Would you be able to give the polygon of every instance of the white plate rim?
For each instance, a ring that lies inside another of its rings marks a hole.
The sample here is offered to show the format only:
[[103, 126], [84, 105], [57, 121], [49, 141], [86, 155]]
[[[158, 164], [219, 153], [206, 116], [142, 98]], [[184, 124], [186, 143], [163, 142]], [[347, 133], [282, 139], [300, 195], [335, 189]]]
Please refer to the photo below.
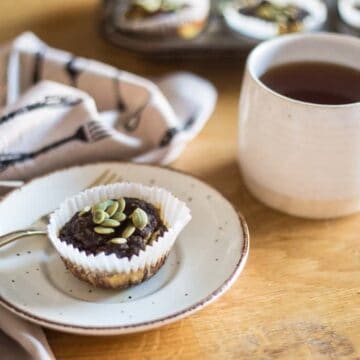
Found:
[[[250, 236], [247, 224], [245, 218], [240, 211], [238, 211], [232, 203], [223, 196], [220, 192], [204, 181], [193, 175], [184, 171], [165, 166], [145, 164], [138, 164], [118, 161], [114, 162], [98, 162], [62, 168], [31, 179], [23, 185], [26, 186], [37, 180], [45, 178], [59, 172], [69, 171], [73, 169], [94, 165], [129, 164], [141, 167], [146, 167], [159, 168], [181, 174], [193, 178], [210, 187], [223, 199], [228, 202], [238, 216], [243, 234], [244, 242], [237, 262], [233, 271], [227, 279], [215, 290], [198, 302], [182, 310], [165, 317], [159, 317], [158, 319], [130, 325], [125, 325], [105, 327], [69, 325], [41, 318], [19, 308], [6, 300], [0, 295], [0, 305], [22, 318], [31, 322], [50, 329], [68, 333], [88, 335], [114, 335], [139, 332], [145, 331], [172, 323], [188, 316], [200, 310], [213, 302], [225, 293], [236, 281], [246, 264], [249, 252], [250, 242]], [[2, 198], [0, 202], [4, 201], [7, 197], [18, 191], [21, 191], [21, 187], [10, 192]]]

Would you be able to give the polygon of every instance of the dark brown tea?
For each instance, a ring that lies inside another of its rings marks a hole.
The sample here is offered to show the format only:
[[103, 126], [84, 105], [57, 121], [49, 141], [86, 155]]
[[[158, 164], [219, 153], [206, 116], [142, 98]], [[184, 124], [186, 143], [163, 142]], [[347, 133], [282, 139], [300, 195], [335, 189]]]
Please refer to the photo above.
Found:
[[263, 83], [273, 90], [287, 97], [306, 102], [319, 104], [336, 105], [355, 103], [360, 101], [360, 71], [346, 66], [323, 62], [296, 62], [277, 66], [271, 68], [265, 73], [260, 78]]

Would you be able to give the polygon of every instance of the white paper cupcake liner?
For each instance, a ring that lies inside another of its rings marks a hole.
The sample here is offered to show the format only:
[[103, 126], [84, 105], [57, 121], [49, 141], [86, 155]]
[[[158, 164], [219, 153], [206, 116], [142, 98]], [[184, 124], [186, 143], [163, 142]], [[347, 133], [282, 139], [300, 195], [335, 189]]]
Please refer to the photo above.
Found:
[[[260, 40], [265, 40], [279, 35], [278, 24], [251, 16], [241, 14], [238, 10], [250, 2], [246, 1], [236, 0], [228, 3], [225, 7], [223, 12], [226, 23], [232, 30]], [[310, 15], [304, 18], [302, 32], [318, 30], [325, 22], [327, 18], [327, 6], [320, 0], [309, 0], [305, 1], [301, 0], [272, 0], [276, 4], [283, 5], [292, 4], [300, 7], [308, 11]]]
[[360, 9], [356, 7], [360, 7], [360, 0], [339, 0], [338, 3], [338, 8], [340, 15], [344, 22], [353, 27], [360, 29]]
[[140, 20], [130, 20], [125, 17], [126, 11], [131, 1], [120, 2], [115, 20], [115, 23], [118, 28], [126, 31], [156, 33], [165, 33], [171, 29], [175, 29], [189, 23], [196, 22], [205, 22], [209, 15], [210, 9], [210, 0], [177, 0], [178, 3], [183, 3], [189, 6], [174, 13], [160, 15]]
[[[162, 258], [167, 256], [177, 237], [182, 230], [191, 219], [190, 211], [186, 204], [178, 199], [169, 192], [163, 189], [155, 187], [148, 187], [140, 184], [132, 183], [119, 183], [109, 185], [101, 186], [86, 190], [73, 197], [66, 199], [54, 213], [50, 217], [48, 228], [48, 235], [52, 243], [63, 259], [87, 272], [102, 274], [114, 274], [135, 272], [140, 269], [146, 268], [156, 264]], [[77, 212], [81, 210], [88, 205], [93, 205], [102, 201], [121, 197], [134, 197], [149, 202], [160, 209], [160, 215], [168, 230], [151, 245], [147, 245], [144, 251], [142, 249], [138, 255], [133, 255], [130, 260], [127, 257], [119, 258], [114, 254], [108, 255], [102, 253], [95, 255], [88, 255], [84, 252], [64, 242], [59, 239], [59, 233], [61, 229], [73, 216]]]

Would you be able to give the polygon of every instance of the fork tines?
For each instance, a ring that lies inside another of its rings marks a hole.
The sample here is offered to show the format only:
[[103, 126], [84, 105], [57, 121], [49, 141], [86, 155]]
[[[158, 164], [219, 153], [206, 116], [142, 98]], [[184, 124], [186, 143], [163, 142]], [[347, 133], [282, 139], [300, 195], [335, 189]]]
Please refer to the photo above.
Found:
[[101, 122], [92, 120], [85, 124], [85, 129], [86, 127], [89, 142], [95, 142], [111, 136], [110, 129], [107, 129]]
[[91, 188], [100, 185], [104, 185], [113, 183], [118, 182], [122, 180], [122, 177], [109, 169], [108, 169], [104, 171], [93, 181], [93, 182], [86, 187], [87, 188]]

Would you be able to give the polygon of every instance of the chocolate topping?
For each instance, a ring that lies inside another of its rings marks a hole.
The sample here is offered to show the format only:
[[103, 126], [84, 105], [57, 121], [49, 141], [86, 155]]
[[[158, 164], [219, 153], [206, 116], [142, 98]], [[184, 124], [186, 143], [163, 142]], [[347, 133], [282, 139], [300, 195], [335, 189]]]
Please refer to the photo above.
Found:
[[[155, 241], [168, 230], [160, 218], [159, 211], [151, 204], [142, 200], [134, 198], [124, 198], [126, 202], [126, 206], [124, 212], [128, 218], [122, 222], [120, 226], [114, 228], [114, 232], [110, 234], [98, 234], [93, 230], [96, 225], [93, 221], [93, 214], [89, 212], [81, 216], [77, 213], [73, 216], [71, 220], [64, 225], [60, 232], [60, 240], [72, 245], [88, 255], [93, 254], [95, 255], [103, 252], [107, 255], [114, 254], [119, 258], [126, 257], [130, 259], [133, 255], [138, 255], [140, 250], [144, 250], [147, 244], [151, 244]], [[145, 211], [148, 217], [148, 222], [144, 230], [136, 229], [134, 233], [128, 238], [126, 243], [122, 244], [114, 244], [109, 241], [114, 238], [122, 237], [122, 231], [133, 222], [129, 217], [137, 207]]]

